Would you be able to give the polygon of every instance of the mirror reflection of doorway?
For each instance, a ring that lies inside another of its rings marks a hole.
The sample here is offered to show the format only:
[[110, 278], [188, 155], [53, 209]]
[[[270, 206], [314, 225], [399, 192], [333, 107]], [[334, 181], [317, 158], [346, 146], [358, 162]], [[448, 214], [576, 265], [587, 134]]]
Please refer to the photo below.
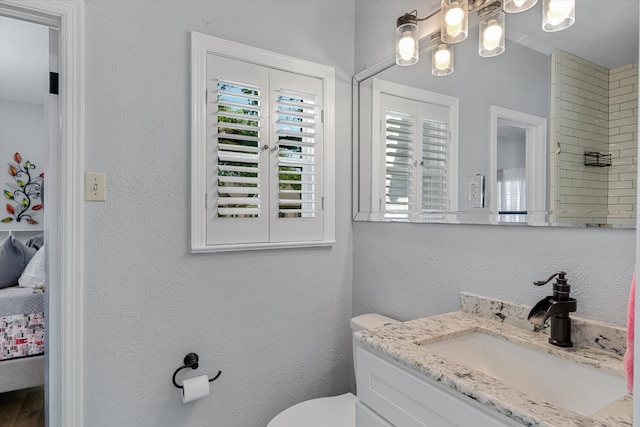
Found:
[[[25, 187], [25, 181], [38, 178], [43, 180], [47, 165], [49, 146], [55, 140], [49, 137], [50, 127], [48, 118], [57, 114], [55, 95], [50, 94], [51, 77], [50, 72], [55, 66], [57, 51], [57, 30], [47, 26], [7, 16], [0, 16], [0, 165], [13, 164], [19, 170], [23, 169], [28, 173], [19, 172], [14, 176], [11, 166], [0, 169], [0, 187], [6, 203], [12, 201], [6, 191], [13, 195]], [[45, 425], [45, 380], [47, 293], [34, 288], [34, 282], [27, 279], [27, 268], [30, 274], [34, 272], [35, 254], [42, 248], [44, 232], [43, 193], [41, 187], [34, 217], [29, 216], [29, 220], [12, 215], [4, 202], [0, 218], [0, 242], [13, 241], [12, 248], [30, 248], [24, 252], [34, 260], [33, 264], [28, 260], [15, 284], [4, 281], [5, 288], [0, 286], [0, 426], [13, 427], [22, 426], [39, 427]], [[41, 285], [45, 288], [44, 248], [40, 261]], [[9, 257], [8, 252], [0, 250], [0, 256]], [[25, 193], [21, 202], [31, 194]]]
[[547, 122], [545, 118], [492, 105], [490, 112], [490, 172], [489, 177], [490, 203], [495, 223], [525, 223], [531, 225], [541, 225], [546, 223], [547, 195], [546, 177], [547, 165]]
[[520, 127], [510, 125], [498, 120], [497, 131], [497, 142], [498, 146], [497, 157], [497, 191], [496, 200], [499, 215], [507, 222], [522, 222], [526, 221], [527, 208], [526, 203], [527, 192], [526, 177], [526, 130]]

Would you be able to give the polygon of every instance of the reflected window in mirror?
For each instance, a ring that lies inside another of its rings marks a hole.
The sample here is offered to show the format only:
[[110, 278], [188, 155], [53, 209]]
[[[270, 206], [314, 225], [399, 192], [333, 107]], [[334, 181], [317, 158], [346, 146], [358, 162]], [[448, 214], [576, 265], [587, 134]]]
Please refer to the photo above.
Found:
[[379, 123], [379, 132], [372, 134], [374, 146], [379, 148], [373, 152], [374, 173], [373, 186], [373, 200], [377, 202], [383, 220], [423, 221], [427, 216], [431, 222], [451, 222], [451, 215], [446, 213], [457, 209], [457, 144], [458, 102], [456, 98], [375, 79], [373, 83], [373, 124]]

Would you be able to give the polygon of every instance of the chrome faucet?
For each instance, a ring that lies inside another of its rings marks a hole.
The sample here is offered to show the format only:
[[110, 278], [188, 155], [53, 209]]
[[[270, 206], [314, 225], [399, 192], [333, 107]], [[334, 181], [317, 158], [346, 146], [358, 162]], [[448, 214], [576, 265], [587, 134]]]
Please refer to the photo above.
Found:
[[535, 325], [542, 326], [547, 319], [551, 318], [551, 326], [549, 342], [554, 345], [562, 347], [572, 347], [571, 334], [571, 319], [568, 313], [576, 311], [577, 305], [576, 299], [570, 298], [570, 287], [567, 283], [565, 272], [561, 271], [554, 274], [545, 281], [536, 281], [532, 283], [536, 286], [542, 286], [557, 277], [556, 281], [553, 285], [553, 295], [545, 298], [537, 303], [530, 312], [528, 316], [528, 320]]

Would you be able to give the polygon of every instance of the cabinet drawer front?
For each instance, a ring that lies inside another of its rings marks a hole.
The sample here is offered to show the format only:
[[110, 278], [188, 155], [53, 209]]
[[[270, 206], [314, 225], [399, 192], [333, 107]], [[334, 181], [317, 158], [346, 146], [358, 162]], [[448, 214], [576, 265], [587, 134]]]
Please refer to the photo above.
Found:
[[374, 412], [360, 401], [356, 402], [356, 427], [394, 427]]
[[357, 347], [357, 372], [358, 398], [392, 424], [398, 427], [465, 427], [472, 426], [480, 427], [517, 426], [515, 422], [497, 413], [493, 414], [479, 408], [465, 401], [466, 397], [462, 395], [458, 396], [437, 382], [426, 377], [420, 377], [405, 370], [361, 347]]

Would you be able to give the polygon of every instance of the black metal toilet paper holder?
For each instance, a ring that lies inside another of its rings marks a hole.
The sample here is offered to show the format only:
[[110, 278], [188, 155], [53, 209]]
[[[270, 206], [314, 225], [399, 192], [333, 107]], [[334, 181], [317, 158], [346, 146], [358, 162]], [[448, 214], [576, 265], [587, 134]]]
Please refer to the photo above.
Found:
[[[187, 354], [184, 358], [184, 365], [178, 368], [174, 373], [172, 379], [173, 384], [176, 388], [183, 389], [182, 385], [177, 384], [176, 379], [176, 374], [183, 369], [190, 368], [194, 370], [199, 367], [199, 356], [195, 353], [192, 352]], [[209, 378], [208, 382], [212, 382], [219, 378], [221, 374], [221, 371], [219, 371], [213, 378]]]

